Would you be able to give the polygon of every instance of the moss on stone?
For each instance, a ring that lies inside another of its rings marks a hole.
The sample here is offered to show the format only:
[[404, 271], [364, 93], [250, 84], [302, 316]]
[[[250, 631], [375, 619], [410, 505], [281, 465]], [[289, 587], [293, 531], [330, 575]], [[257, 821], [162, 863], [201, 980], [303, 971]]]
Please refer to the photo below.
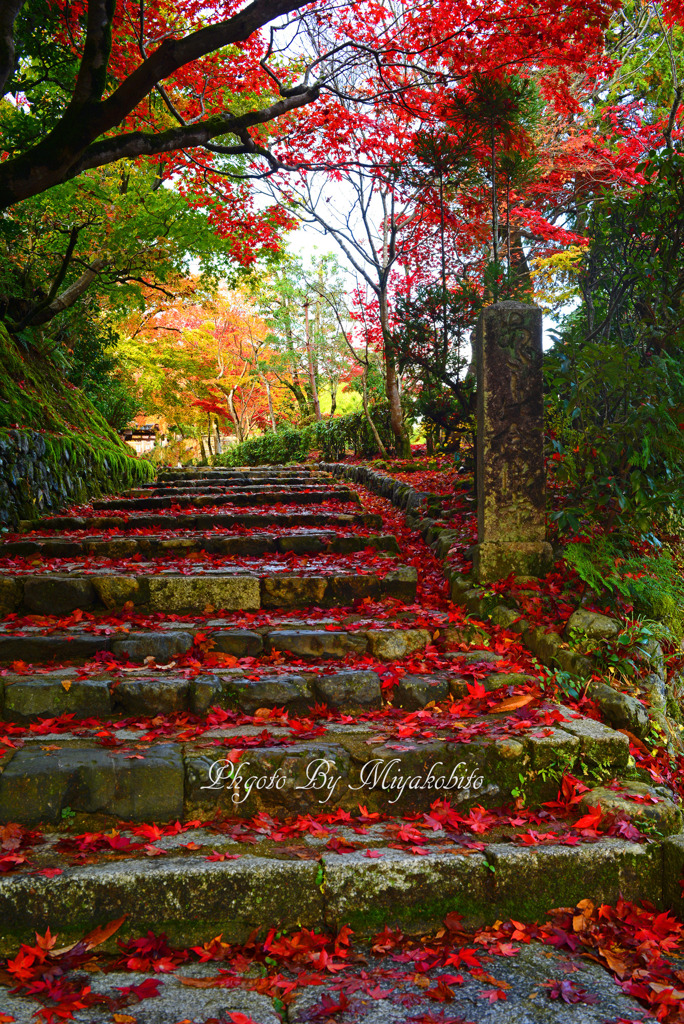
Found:
[[21, 519], [29, 520], [72, 502], [84, 502], [94, 496], [119, 490], [153, 478], [154, 470], [150, 463], [136, 458], [83, 393], [61, 377], [56, 367], [35, 353], [23, 351], [0, 323], [0, 361], [3, 367], [0, 387], [0, 522], [14, 526]]

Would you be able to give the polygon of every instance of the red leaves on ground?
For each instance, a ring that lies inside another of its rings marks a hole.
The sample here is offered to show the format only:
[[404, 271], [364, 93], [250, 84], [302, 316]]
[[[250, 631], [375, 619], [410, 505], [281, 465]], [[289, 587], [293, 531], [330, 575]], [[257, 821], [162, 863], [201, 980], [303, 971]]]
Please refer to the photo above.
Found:
[[583, 989], [578, 987], [569, 979], [562, 979], [543, 983], [550, 1000], [561, 1000], [568, 1004], [582, 1003], [588, 1005], [599, 1003], [599, 997], [588, 993]]
[[186, 961], [189, 955], [186, 951], [172, 949], [168, 944], [165, 934], [156, 935], [150, 930], [146, 937], [130, 940], [125, 943], [119, 942], [122, 953], [119, 964], [133, 971], [147, 971], [151, 970], [157, 973], [164, 973], [175, 970], [178, 965]]

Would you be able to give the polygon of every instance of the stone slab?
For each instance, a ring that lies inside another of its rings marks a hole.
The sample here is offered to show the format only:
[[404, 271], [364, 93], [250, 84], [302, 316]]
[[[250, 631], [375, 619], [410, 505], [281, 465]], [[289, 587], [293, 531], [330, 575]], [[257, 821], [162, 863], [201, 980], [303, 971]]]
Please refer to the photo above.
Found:
[[250, 576], [158, 576], [149, 578], [150, 609], [167, 612], [201, 611], [209, 604], [216, 609], [235, 610], [251, 610], [260, 608], [260, 587], [258, 578]]
[[542, 919], [550, 907], [574, 906], [582, 899], [588, 898], [597, 903], [615, 903], [620, 895], [628, 900], [648, 899], [658, 907], [662, 906], [662, 876], [663, 854], [661, 848], [614, 839], [606, 839], [590, 845], [521, 847], [507, 844], [491, 844], [487, 850], [487, 860], [494, 868], [490, 913], [503, 919], [512, 916], [522, 920]]
[[105, 718], [110, 716], [112, 707], [107, 682], [95, 680], [77, 680], [65, 675], [66, 687], [59, 678], [31, 677], [15, 677], [11, 685], [5, 680], [2, 708], [2, 719], [19, 722], [36, 717], [55, 717], [65, 714], [72, 714], [75, 719], [94, 718]]
[[286, 861], [245, 856], [239, 860], [220, 862], [174, 857], [137, 859], [64, 869], [63, 874], [49, 879], [42, 876], [0, 876], [0, 940], [5, 949], [19, 940], [35, 941], [35, 930], [44, 935], [47, 926], [59, 924], [60, 941], [73, 941], [106, 922], [125, 914], [129, 915], [116, 937], [144, 935], [148, 929], [166, 933], [170, 942], [185, 945], [209, 940], [222, 932], [224, 942], [245, 942], [253, 929], [312, 927], [324, 925], [323, 896], [316, 882], [319, 865], [314, 861]]
[[469, 856], [435, 854], [419, 857], [385, 848], [377, 859], [367, 859], [361, 851], [342, 855], [332, 853], [325, 855], [325, 896], [326, 923], [334, 930], [349, 923], [357, 935], [372, 936], [385, 926], [400, 927], [406, 934], [427, 932], [441, 924], [448, 913], [456, 912], [462, 915], [466, 926], [482, 924], [487, 914], [489, 872], [484, 855], [475, 853]]
[[180, 747], [162, 744], [144, 751], [109, 750], [103, 747], [81, 748], [49, 744], [49, 750], [27, 746], [15, 752], [0, 774], [0, 821], [27, 824], [60, 821], [63, 808], [68, 807], [75, 812], [112, 814], [122, 819], [139, 821], [174, 820], [183, 813], [183, 766]]

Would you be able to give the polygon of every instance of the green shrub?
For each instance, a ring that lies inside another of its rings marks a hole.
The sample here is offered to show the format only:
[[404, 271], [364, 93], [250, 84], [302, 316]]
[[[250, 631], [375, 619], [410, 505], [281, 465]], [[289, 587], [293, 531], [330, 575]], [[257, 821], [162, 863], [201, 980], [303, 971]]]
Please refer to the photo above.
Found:
[[663, 621], [675, 637], [680, 640], [684, 632], [684, 579], [680, 569], [669, 552], [664, 550], [658, 553], [646, 554], [626, 551], [613, 541], [605, 537], [589, 543], [570, 543], [564, 550], [565, 559], [576, 571], [582, 580], [599, 595], [607, 595], [612, 600], [619, 599], [632, 603], [636, 612], [651, 619]]
[[[232, 447], [217, 457], [216, 464], [226, 466], [273, 464], [303, 461], [312, 451], [319, 451], [324, 461], [335, 461], [350, 453], [358, 457], [370, 457], [377, 454], [377, 445], [363, 413], [356, 413], [350, 415], [313, 423], [301, 429], [288, 428], [250, 439]], [[390, 429], [388, 409], [375, 407], [372, 412], [373, 421], [386, 447], [392, 447], [393, 436]]]

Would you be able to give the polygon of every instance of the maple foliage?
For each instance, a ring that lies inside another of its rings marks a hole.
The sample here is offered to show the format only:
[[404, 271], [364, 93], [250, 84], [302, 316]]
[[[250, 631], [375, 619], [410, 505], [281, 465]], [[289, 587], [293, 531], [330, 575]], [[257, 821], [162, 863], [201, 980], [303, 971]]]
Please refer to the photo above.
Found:
[[[78, 971], [84, 964], [101, 971], [179, 972], [191, 962], [220, 964], [219, 975], [178, 976], [182, 985], [197, 990], [215, 987], [250, 990], [274, 997], [287, 1006], [298, 991], [315, 985], [322, 990], [307, 1019], [326, 1020], [330, 1014], [354, 1011], [356, 996], [385, 999], [406, 1010], [416, 1005], [416, 990], [425, 999], [438, 1005], [453, 1001], [455, 989], [475, 982], [478, 997], [491, 1003], [508, 1000], [509, 982], [496, 977], [496, 958], [515, 958], [521, 945], [542, 944], [567, 953], [571, 957], [598, 961], [625, 992], [649, 1008], [660, 1022], [676, 1021], [684, 998], [675, 961], [682, 939], [682, 924], [670, 914], [620, 899], [613, 905], [597, 905], [585, 898], [574, 907], [552, 911], [544, 922], [527, 924], [511, 919], [472, 932], [465, 929], [457, 912], [448, 914], [442, 927], [434, 934], [417, 938], [404, 935], [400, 928], [386, 926], [371, 942], [371, 961], [361, 956], [364, 970], [359, 970], [352, 930], [345, 925], [336, 935], [304, 929], [287, 933], [270, 932], [260, 939], [255, 934], [244, 944], [226, 943], [221, 936], [186, 950], [170, 947], [164, 935], [149, 934], [120, 943], [121, 955], [112, 957], [92, 952], [122, 926], [123, 919], [101, 927], [70, 946], [56, 950], [56, 938], [49, 930], [0, 965], [0, 982], [42, 1003], [36, 1016], [47, 1023], [72, 1019], [78, 1010], [99, 1005], [115, 1011], [158, 996], [162, 979], [150, 975], [139, 984], [118, 986], [115, 995], [94, 993]], [[541, 983], [549, 1001], [589, 1005], [598, 1003], [600, 997], [566, 976]], [[427, 1022], [441, 1019], [426, 1011], [407, 1020]], [[236, 1024], [243, 1024], [251, 1018], [237, 1010], [231, 1015]], [[249, 965], [259, 965], [259, 973], [247, 972]]]

